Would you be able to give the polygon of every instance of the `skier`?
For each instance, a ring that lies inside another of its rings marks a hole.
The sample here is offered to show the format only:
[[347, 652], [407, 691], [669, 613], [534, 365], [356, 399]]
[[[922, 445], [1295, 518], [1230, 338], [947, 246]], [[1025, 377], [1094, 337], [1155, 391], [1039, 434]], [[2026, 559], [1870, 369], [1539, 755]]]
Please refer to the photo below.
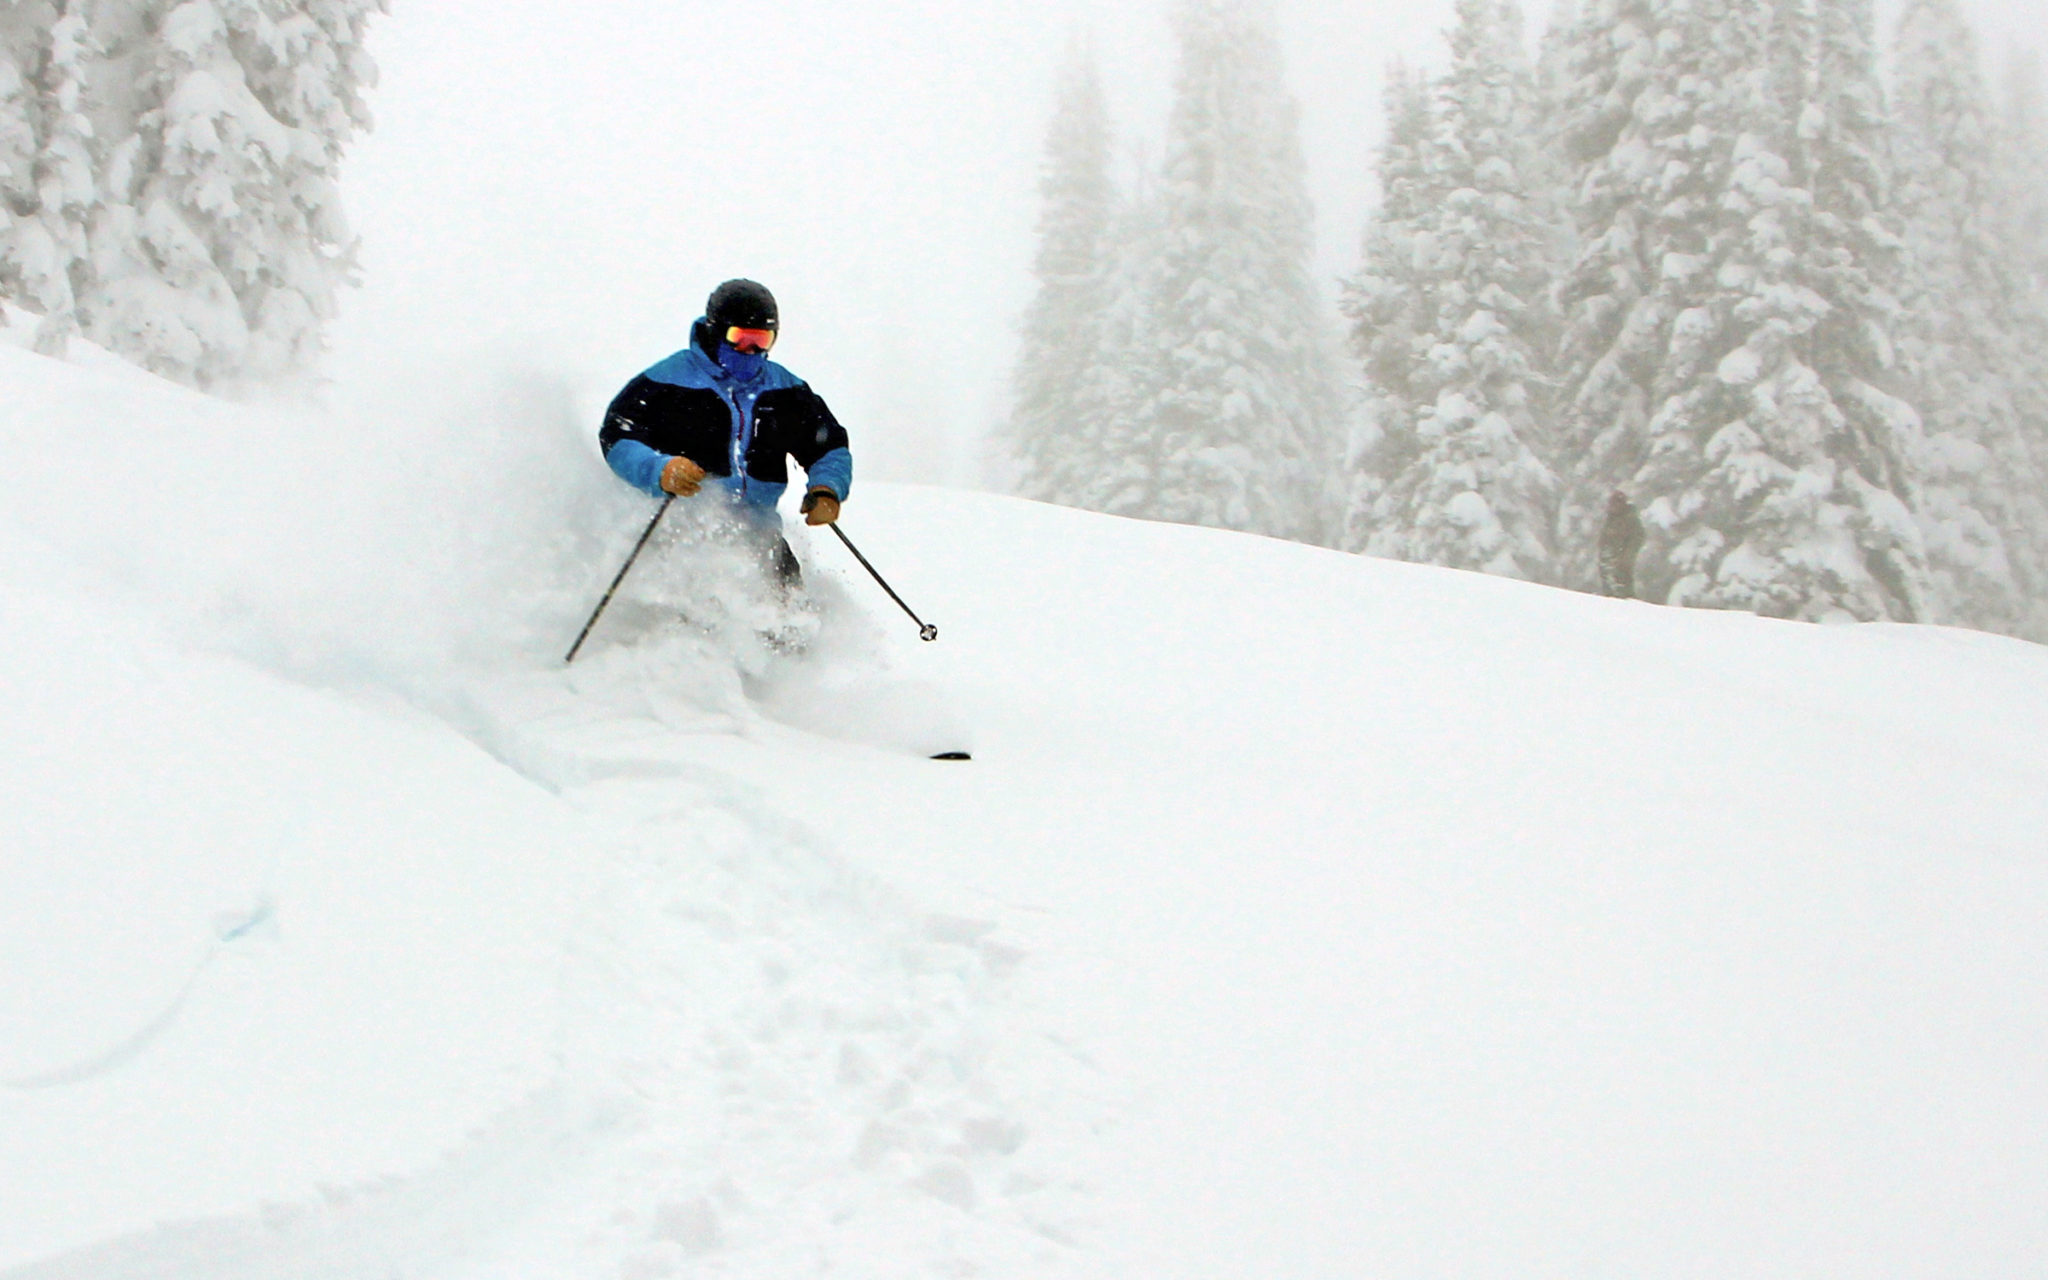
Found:
[[637, 376], [611, 403], [599, 436], [608, 466], [622, 479], [655, 497], [695, 498], [707, 486], [712, 490], [702, 501], [723, 501], [742, 535], [756, 544], [784, 590], [801, 586], [801, 570], [783, 535], [776, 507], [788, 484], [787, 459], [793, 457], [805, 472], [807, 489], [800, 508], [810, 526], [834, 524], [850, 490], [852, 463], [847, 434], [825, 403], [806, 383], [767, 357], [779, 334], [779, 313], [773, 294], [759, 283], [741, 278], [719, 285], [708, 298], [704, 316], [694, 323], [689, 346]]
[[1624, 491], [1614, 490], [1609, 497], [1605, 520], [1598, 539], [1597, 553], [1601, 592], [1604, 596], [1635, 599], [1634, 571], [1637, 559], [1645, 541], [1645, 530], [1637, 511]]

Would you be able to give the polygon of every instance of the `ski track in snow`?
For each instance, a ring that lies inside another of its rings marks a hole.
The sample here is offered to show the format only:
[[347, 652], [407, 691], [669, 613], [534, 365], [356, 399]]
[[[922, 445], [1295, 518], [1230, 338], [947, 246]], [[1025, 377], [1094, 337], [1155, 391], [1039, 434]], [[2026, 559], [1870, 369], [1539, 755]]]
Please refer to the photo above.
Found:
[[135, 1032], [105, 1050], [69, 1064], [16, 1077], [0, 1079], [0, 1086], [19, 1091], [35, 1091], [80, 1083], [116, 1070], [136, 1060], [175, 1023], [218, 954], [217, 948], [209, 948], [161, 1012], [148, 1020]]
[[[557, 787], [611, 831], [605, 876], [572, 940], [564, 1051], [572, 1078], [601, 1080], [625, 1134], [603, 1172], [611, 1190], [578, 1191], [564, 1205], [612, 1204], [608, 1218], [583, 1224], [582, 1256], [560, 1259], [542, 1274], [591, 1274], [593, 1258], [621, 1258], [622, 1276], [661, 1276], [712, 1255], [750, 1254], [750, 1273], [785, 1274], [869, 1255], [886, 1274], [911, 1236], [940, 1273], [1011, 1253], [1026, 1271], [1052, 1267], [1084, 1211], [1079, 1195], [1026, 1152], [1028, 1133], [999, 1082], [1008, 1069], [1041, 1080], [1056, 1063], [998, 1063], [1021, 1040], [1003, 1026], [1009, 976], [1025, 956], [997, 940], [998, 922], [924, 913], [832, 856], [829, 844], [767, 797], [674, 751], [692, 721], [720, 730], [749, 713], [670, 706], [681, 730], [650, 719], [595, 721], [561, 702], [525, 724], [502, 722], [471, 734], [541, 784]], [[475, 1273], [497, 1275], [532, 1246], [519, 1243]], [[616, 1060], [621, 1026], [634, 1028], [632, 1052]], [[899, 1190], [895, 1205], [876, 1204], [876, 1183]]]
[[[634, 712], [646, 667], [705, 661], [668, 644], [609, 646], [576, 672], [488, 682], [438, 696], [434, 711], [507, 767], [572, 804], [588, 820], [591, 884], [562, 941], [557, 1080], [431, 1169], [221, 1217], [175, 1223], [6, 1272], [3, 1280], [323, 1280], [364, 1277], [428, 1280], [579, 1276], [643, 1280], [686, 1274], [901, 1276], [906, 1257], [926, 1258], [918, 1274], [1067, 1274], [1091, 1226], [1089, 1191], [1062, 1172], [1057, 1135], [1033, 1133], [1008, 1085], [1039, 1094], [1090, 1075], [1082, 1061], [1024, 1026], [1011, 979], [1028, 958], [995, 919], [923, 910], [834, 858], [828, 841], [783, 813], [786, 806], [696, 760], [704, 735], [736, 735], [762, 720], [731, 688]], [[205, 978], [216, 948], [146, 1034], [90, 1064], [106, 1071], [139, 1057]], [[36, 1085], [84, 1078], [69, 1069]]]

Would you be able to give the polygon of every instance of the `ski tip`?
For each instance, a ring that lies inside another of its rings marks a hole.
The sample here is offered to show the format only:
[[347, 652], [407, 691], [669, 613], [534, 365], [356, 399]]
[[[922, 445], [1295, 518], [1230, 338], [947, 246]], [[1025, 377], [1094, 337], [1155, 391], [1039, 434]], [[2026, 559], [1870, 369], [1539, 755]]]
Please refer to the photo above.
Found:
[[968, 752], [960, 751], [951, 751], [933, 754], [930, 759], [937, 761], [971, 761], [973, 757]]

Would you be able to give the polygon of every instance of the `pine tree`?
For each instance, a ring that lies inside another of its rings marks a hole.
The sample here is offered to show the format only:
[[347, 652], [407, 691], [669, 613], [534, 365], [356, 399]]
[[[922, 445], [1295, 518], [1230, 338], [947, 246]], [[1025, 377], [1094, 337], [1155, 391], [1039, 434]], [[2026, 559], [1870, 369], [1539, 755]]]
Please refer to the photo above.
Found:
[[1530, 144], [1525, 148], [1525, 183], [1533, 196], [1541, 201], [1552, 241], [1546, 255], [1553, 288], [1578, 255], [1569, 207], [1569, 187], [1576, 170], [1570, 162], [1564, 112], [1572, 87], [1573, 34], [1578, 25], [1578, 0], [1553, 0], [1552, 10], [1539, 41], [1532, 89], [1524, 105], [1526, 117], [1520, 129]]
[[1927, 437], [1920, 517], [1928, 548], [1938, 618], [2018, 634], [2033, 630], [2032, 615], [2048, 592], [2043, 555], [2048, 509], [2017, 391], [2031, 361], [2018, 344], [2026, 292], [2010, 270], [2009, 248], [1999, 233], [1994, 119], [1980, 76], [1974, 39], [1952, 0], [1907, 0], [1896, 31], [1894, 108], [1899, 199], [1912, 266], [1906, 289], [1901, 354], [1926, 418]]
[[1075, 471], [1078, 488], [1074, 506], [1138, 519], [1151, 517], [1157, 441], [1147, 428], [1144, 413], [1154, 394], [1158, 366], [1148, 345], [1154, 300], [1158, 296], [1167, 235], [1162, 204], [1144, 155], [1136, 154], [1131, 165], [1131, 189], [1111, 221], [1101, 345], [1085, 368], [1077, 395], [1094, 426], [1089, 436], [1095, 457]]
[[1866, 7], [1857, 0], [1602, 0], [1576, 29], [1566, 134], [1580, 168], [1575, 210], [1584, 249], [1565, 286], [1569, 454], [1578, 460], [1558, 528], [1571, 582], [1586, 583], [1605, 494], [1618, 486], [1642, 503], [1649, 534], [1641, 575], [1651, 594], [1671, 602], [1806, 618], [1919, 618], [1924, 612], [1924, 566], [1910, 509], [1916, 416], [1887, 386], [1892, 303], [1885, 284], [1894, 240], [1885, 222], [1881, 140]]
[[1333, 535], [1332, 494], [1341, 445], [1340, 406], [1324, 309], [1309, 276], [1312, 226], [1295, 104], [1286, 89], [1268, 0], [1181, 0], [1174, 15], [1181, 53], [1159, 203], [1165, 236], [1151, 309], [1149, 397], [1132, 425], [1149, 463], [1134, 509], [1152, 518], [1251, 531], [1306, 541], [1326, 541]]
[[94, 230], [101, 294], [88, 326], [94, 337], [152, 369], [205, 387], [243, 377], [277, 377], [302, 368], [318, 349], [320, 324], [333, 314], [335, 287], [353, 278], [352, 245], [337, 205], [334, 176], [343, 145], [368, 118], [359, 95], [374, 71], [360, 49], [367, 21], [385, 0], [335, 0], [303, 5], [274, 0], [150, 0], [108, 27], [109, 56], [135, 79], [140, 107], [126, 136], [108, 140], [107, 184], [112, 198]]
[[323, 348], [323, 328], [335, 315], [337, 288], [356, 281], [355, 239], [342, 209], [337, 174], [347, 143], [374, 124], [363, 93], [376, 83], [376, 67], [364, 48], [371, 17], [388, 9], [388, 0], [263, 0], [257, 11], [234, 20], [234, 44], [254, 95], [271, 116], [294, 131], [295, 151], [275, 179], [283, 191], [271, 223], [277, 249], [258, 270], [243, 271], [236, 288], [245, 310], [252, 314], [255, 343], [248, 369], [262, 377], [306, 368]]
[[87, 114], [87, 83], [91, 47], [85, 0], [44, 0], [0, 10], [0, 147], [0, 294], [17, 298], [43, 316], [37, 335], [38, 349], [59, 353], [77, 326], [75, 290], [86, 277], [87, 220], [96, 195], [92, 148], [94, 127]]
[[2016, 54], [2008, 71], [2006, 123], [1999, 136], [1997, 171], [2002, 177], [1993, 190], [2003, 262], [2025, 264], [2031, 268], [2017, 278], [2006, 277], [2013, 290], [2014, 401], [2025, 449], [2033, 461], [2034, 488], [2021, 491], [2021, 507], [2035, 514], [2026, 517], [2035, 563], [2043, 567], [2034, 582], [2027, 622], [2020, 633], [2048, 643], [2048, 515], [2040, 512], [2048, 503], [2048, 175], [2048, 108], [2044, 108], [2039, 60], [2030, 53]]
[[1397, 61], [1388, 67], [1383, 84], [1383, 112], [1387, 127], [1373, 165], [1382, 195], [1365, 231], [1360, 272], [1345, 284], [1341, 306], [1350, 323], [1350, 345], [1366, 376], [1366, 407], [1373, 435], [1354, 456], [1340, 546], [1362, 552], [1382, 523], [1380, 507], [1390, 479], [1412, 468], [1421, 452], [1417, 415], [1431, 391], [1422, 379], [1436, 311], [1433, 287], [1435, 245], [1424, 234], [1424, 225], [1445, 194], [1430, 163], [1435, 124], [1428, 81]]
[[1546, 360], [1555, 340], [1546, 295], [1556, 241], [1547, 194], [1529, 180], [1539, 168], [1534, 156], [1533, 80], [1521, 54], [1520, 15], [1504, 0], [1458, 0], [1450, 70], [1436, 89], [1436, 124], [1420, 146], [1422, 175], [1431, 197], [1403, 211], [1402, 225], [1380, 220], [1370, 249], [1393, 255], [1384, 270], [1369, 269], [1353, 292], [1352, 314], [1367, 329], [1373, 309], [1405, 292], [1414, 315], [1392, 316], [1407, 368], [1387, 371], [1385, 354], [1370, 363], [1391, 375], [1379, 394], [1389, 458], [1401, 457], [1372, 506], [1372, 533], [1364, 548], [1373, 554], [1540, 580], [1551, 576], [1549, 537], [1555, 480], [1543, 456], [1549, 450], [1550, 390]]
[[1999, 148], [2004, 179], [2000, 186], [2005, 235], [2018, 256], [2011, 260], [2027, 265], [2033, 289], [2048, 294], [2048, 175], [2040, 168], [2048, 158], [2048, 95], [2044, 95], [2040, 59], [2030, 50], [2015, 50], [2009, 59], [2005, 75], [2005, 108]]
[[1040, 181], [1039, 243], [1034, 268], [1039, 287], [1024, 321], [1008, 440], [1017, 465], [1017, 489], [1024, 496], [1068, 505], [1100, 506], [1105, 440], [1115, 407], [1103, 401], [1107, 363], [1120, 359], [1123, 348], [1107, 330], [1118, 275], [1111, 248], [1118, 211], [1110, 170], [1110, 129], [1100, 79], [1093, 63], [1076, 50], [1063, 74]]
[[1536, 99], [1543, 107], [1542, 117], [1538, 122], [1538, 132], [1548, 140], [1556, 136], [1549, 109], [1564, 100], [1570, 83], [1572, 50], [1570, 38], [1578, 19], [1577, 0], [1554, 0], [1538, 45], [1538, 55], [1535, 68]]
[[1878, 74], [1873, 0], [1780, 0], [1773, 46], [1811, 48], [1798, 81], [1782, 86], [1781, 107], [1790, 126], [1781, 145], [1809, 202], [1794, 205], [1795, 280], [1823, 302], [1808, 339], [1794, 351], [1836, 410], [1801, 458], [1809, 474], [1831, 473], [1834, 490], [1800, 512], [1783, 532], [1781, 561], [1794, 569], [1811, 610], [1823, 592], [1826, 606], [1860, 617], [1931, 621], [1924, 545], [1916, 518], [1923, 425], [1895, 355], [1905, 257], [1891, 187], [1889, 118]]
[[[1557, 291], [1565, 323], [1559, 351], [1565, 367], [1565, 455], [1573, 460], [1556, 536], [1562, 582], [1587, 589], [1594, 585], [1594, 544], [1608, 489], [1632, 480], [1646, 453], [1653, 406], [1660, 397], [1661, 359], [1680, 308], [1673, 286], [1691, 284], [1700, 275], [1700, 253], [1675, 257], [1669, 277], [1662, 268], [1681, 227], [1703, 219], [1714, 180], [1702, 167], [1704, 141], [1710, 136], [1709, 76], [1732, 69], [1700, 67], [1699, 37], [1669, 18], [1660, 0], [1591, 0], [1564, 38], [1565, 90], [1558, 111], [1557, 131], [1572, 179], [1572, 211], [1583, 249]], [[1696, 229], [1688, 247], [1702, 251], [1709, 236]], [[1652, 590], [1669, 583], [1651, 577]]]
[[[0, 0], [0, 297], [22, 298], [28, 293], [24, 265], [29, 256], [24, 234], [38, 211], [34, 168], [39, 148], [36, 124], [39, 115], [33, 81], [40, 52], [47, 44], [48, 25], [43, 7], [18, 0]], [[6, 323], [5, 313], [0, 313], [0, 326]]]
[[39, 340], [51, 350], [77, 329], [149, 368], [202, 386], [297, 373], [316, 355], [339, 286], [353, 279], [352, 240], [340, 211], [335, 179], [342, 148], [370, 121], [361, 95], [376, 73], [362, 46], [368, 22], [387, 0], [0, 0], [0, 291], [45, 313]]

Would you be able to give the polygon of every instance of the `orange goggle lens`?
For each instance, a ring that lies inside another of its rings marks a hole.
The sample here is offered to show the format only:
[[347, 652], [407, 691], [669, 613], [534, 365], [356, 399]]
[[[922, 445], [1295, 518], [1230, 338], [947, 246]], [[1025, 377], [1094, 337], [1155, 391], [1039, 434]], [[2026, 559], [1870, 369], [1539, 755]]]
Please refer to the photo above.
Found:
[[745, 353], [764, 353], [773, 347], [776, 337], [776, 331], [769, 329], [730, 327], [725, 336], [726, 342], [736, 350]]

